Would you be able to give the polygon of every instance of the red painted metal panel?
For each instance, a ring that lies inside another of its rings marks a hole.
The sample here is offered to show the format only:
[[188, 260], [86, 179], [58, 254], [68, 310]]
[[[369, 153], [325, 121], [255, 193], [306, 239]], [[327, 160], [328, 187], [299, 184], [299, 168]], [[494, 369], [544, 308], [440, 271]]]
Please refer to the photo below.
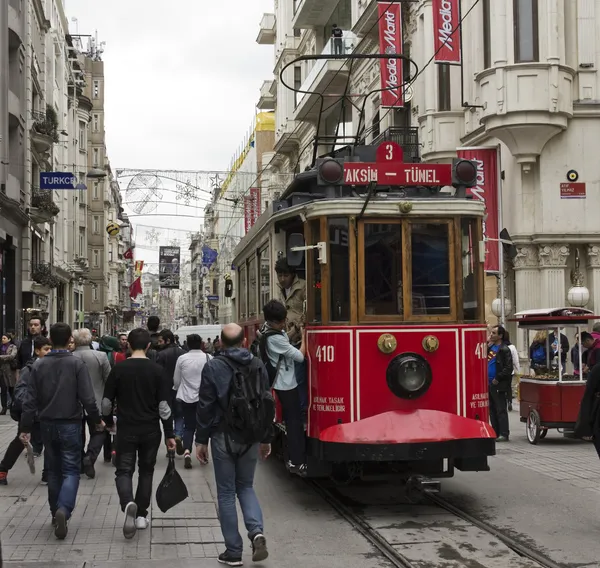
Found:
[[554, 382], [534, 381], [523, 377], [520, 382], [520, 416], [526, 418], [532, 410], [537, 410], [540, 415], [541, 422], [562, 422], [561, 401], [561, 391]]
[[353, 332], [352, 328], [338, 328], [334, 330], [309, 330], [307, 334], [309, 358], [308, 364], [309, 398], [310, 407], [309, 412], [308, 436], [317, 437], [321, 431], [340, 422], [346, 423], [354, 420], [354, 409]]
[[322, 432], [320, 438], [322, 442], [357, 444], [365, 443], [380, 444], [439, 442], [461, 439], [496, 438], [495, 432], [489, 424], [440, 411], [416, 409], [409, 411], [398, 410], [387, 412], [349, 424], [342, 424], [333, 426]]
[[582, 382], [572, 383], [564, 382], [559, 384], [559, 389], [561, 393], [561, 411], [562, 421], [567, 422], [576, 422], [579, 412], [581, 402], [585, 389], [586, 383]]
[[462, 330], [462, 359], [461, 372], [462, 378], [461, 382], [464, 389], [461, 414], [467, 417], [489, 422], [489, 389], [487, 375], [487, 344], [486, 340], [487, 332], [486, 328]]
[[[392, 410], [406, 410], [423, 409], [440, 410], [456, 414], [459, 409], [459, 395], [460, 389], [459, 366], [460, 348], [459, 331], [456, 327], [447, 329], [437, 328], [408, 328], [400, 329], [357, 330], [357, 420]], [[406, 352], [412, 352], [423, 356], [429, 363], [432, 369], [433, 381], [428, 391], [422, 396], [414, 400], [402, 399], [393, 395], [387, 384], [386, 373], [389, 363], [397, 356]], [[395, 352], [389, 355], [381, 353], [377, 344], [378, 339], [382, 333], [390, 333], [396, 338], [398, 346]], [[433, 353], [426, 352], [422, 345], [423, 339], [429, 335], [435, 335], [439, 341], [439, 349]]]

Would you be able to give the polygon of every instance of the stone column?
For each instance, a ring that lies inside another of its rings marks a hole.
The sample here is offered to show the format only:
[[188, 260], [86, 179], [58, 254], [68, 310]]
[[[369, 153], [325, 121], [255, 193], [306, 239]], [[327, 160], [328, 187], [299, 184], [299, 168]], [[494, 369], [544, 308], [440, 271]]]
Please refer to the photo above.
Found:
[[591, 244], [587, 246], [588, 283], [586, 283], [590, 291], [590, 301], [586, 307], [587, 308], [594, 311], [596, 314], [600, 313], [600, 245], [596, 244]]
[[[522, 245], [517, 247], [517, 255], [513, 261], [515, 276], [515, 312], [540, 307], [539, 302], [540, 275], [539, 271], [538, 248], [534, 245]], [[526, 362], [528, 355], [528, 340], [526, 331], [519, 329], [516, 345], [522, 360]]]
[[565, 271], [570, 252], [570, 245], [562, 243], [539, 245], [539, 260], [541, 271], [540, 287], [538, 292], [541, 302], [540, 307], [552, 308], [565, 306], [567, 301], [566, 298]]

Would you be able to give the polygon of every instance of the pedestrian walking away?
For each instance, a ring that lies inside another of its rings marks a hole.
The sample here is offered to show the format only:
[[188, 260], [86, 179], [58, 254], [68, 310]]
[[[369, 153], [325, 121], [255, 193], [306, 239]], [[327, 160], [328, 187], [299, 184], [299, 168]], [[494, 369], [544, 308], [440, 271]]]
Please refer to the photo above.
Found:
[[221, 355], [212, 359], [203, 367], [197, 410], [196, 455], [199, 462], [204, 465], [208, 464], [210, 440], [216, 482], [220, 525], [227, 549], [217, 557], [220, 563], [230, 566], [242, 566], [243, 540], [238, 529], [238, 519], [236, 505], [236, 495], [239, 500], [254, 562], [265, 560], [268, 556], [267, 544], [264, 534], [263, 514], [253, 486], [258, 458], [266, 459], [271, 453], [272, 424], [274, 417], [274, 401], [270, 391], [268, 374], [261, 360], [242, 347], [245, 334], [240, 326], [232, 323], [224, 326], [221, 335]]
[[174, 375], [174, 389], [176, 389], [176, 401], [180, 406], [184, 421], [183, 432], [184, 464], [185, 469], [192, 469], [192, 459], [191, 455], [194, 435], [196, 428], [196, 412], [203, 367], [212, 358], [202, 350], [202, 339], [198, 334], [187, 335], [186, 341], [190, 351], [184, 354], [177, 359]]
[[588, 377], [584, 394], [580, 407], [579, 415], [575, 429], [575, 435], [582, 438], [593, 441], [596, 450], [600, 459], [600, 365], [596, 364], [591, 370]]
[[[27, 392], [28, 386], [31, 376], [31, 370], [36, 358], [42, 358], [51, 351], [51, 344], [50, 340], [40, 335], [34, 339], [34, 347], [35, 359], [29, 362], [21, 371], [19, 382], [15, 390], [13, 402], [11, 409], [11, 417], [20, 424], [22, 418], [23, 402]], [[19, 434], [21, 430], [19, 425], [15, 438], [10, 443], [0, 464], [0, 485], [7, 485], [7, 479], [8, 473], [14, 466], [24, 449], [28, 449], [28, 464], [33, 474], [35, 471], [33, 447], [29, 443], [26, 447], [21, 440]], [[47, 458], [44, 456], [44, 469], [42, 475], [42, 482], [47, 482]], [[39, 430], [39, 423], [36, 416], [35, 427]]]
[[[73, 336], [75, 344], [74, 356], [81, 359], [85, 364], [90, 375], [97, 405], [100, 409], [102, 401], [105, 385], [111, 370], [111, 366], [107, 357], [103, 352], [90, 349], [92, 338], [91, 330], [84, 328], [73, 331]], [[107, 433], [96, 431], [94, 424], [87, 415], [82, 422], [82, 470], [90, 480], [95, 477], [95, 463], [100, 453], [103, 449]], [[90, 437], [87, 449], [85, 451], [85, 428], [87, 424]]]
[[[163, 368], [147, 358], [146, 353], [152, 344], [148, 330], [138, 328], [128, 334], [128, 345], [132, 356], [114, 366], [107, 381], [102, 402], [102, 410], [107, 427], [113, 427], [112, 409], [115, 402], [117, 406], [116, 459], [116, 486], [122, 510], [125, 514], [123, 532], [125, 538], [132, 539], [137, 530], [146, 529], [149, 525], [148, 514], [151, 501], [154, 470], [162, 436], [160, 426], [162, 421], [167, 451], [175, 451], [176, 445], [174, 437], [172, 412], [170, 407], [172, 382], [166, 379]], [[138, 483], [135, 497], [133, 491], [133, 476], [137, 459], [138, 465]]]
[[82, 436], [82, 406], [99, 431], [104, 427], [96, 402], [89, 373], [84, 362], [72, 354], [67, 347], [72, 340], [71, 327], [65, 323], [55, 323], [50, 330], [50, 337], [53, 347], [50, 353], [35, 363], [31, 369], [27, 392], [23, 406], [23, 413], [20, 426], [22, 443], [30, 442], [30, 434], [36, 415], [39, 415], [48, 468], [48, 499], [56, 538], [62, 539], [66, 538], [68, 522], [74, 510], [79, 486], [81, 462]]

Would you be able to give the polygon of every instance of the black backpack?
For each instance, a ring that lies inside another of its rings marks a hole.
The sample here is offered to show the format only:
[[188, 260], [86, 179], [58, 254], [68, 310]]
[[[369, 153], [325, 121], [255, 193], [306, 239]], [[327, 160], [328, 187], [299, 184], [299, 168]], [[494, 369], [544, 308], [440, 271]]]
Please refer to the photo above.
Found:
[[19, 422], [22, 415], [23, 405], [27, 392], [28, 384], [30, 380], [30, 375], [33, 362], [31, 360], [21, 372], [22, 374], [25, 369], [28, 371], [25, 381], [23, 375], [15, 386], [12, 397], [12, 403], [10, 409], [10, 415], [13, 420]]
[[280, 355], [276, 366], [273, 366], [267, 352], [267, 342], [268, 338], [274, 335], [281, 334], [281, 331], [270, 329], [259, 335], [253, 342], [250, 348], [250, 350], [254, 356], [261, 359], [267, 371], [271, 388], [273, 387], [283, 361], [283, 356]]
[[260, 370], [260, 360], [254, 357], [249, 365], [239, 365], [223, 355], [215, 358], [223, 361], [232, 369], [233, 373], [229, 391], [228, 405], [224, 413], [224, 428], [227, 450], [231, 453], [229, 440], [248, 446], [242, 455], [254, 444], [262, 442], [271, 429], [275, 416], [275, 402], [270, 389], [263, 388]]

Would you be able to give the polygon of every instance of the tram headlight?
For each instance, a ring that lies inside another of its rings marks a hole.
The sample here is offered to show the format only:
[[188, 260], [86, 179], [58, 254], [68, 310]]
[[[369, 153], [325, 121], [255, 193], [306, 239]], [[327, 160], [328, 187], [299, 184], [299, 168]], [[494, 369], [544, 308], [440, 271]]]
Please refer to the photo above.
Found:
[[430, 387], [432, 380], [432, 372], [429, 363], [421, 356], [415, 353], [404, 353], [394, 358], [388, 366], [386, 376], [388, 387], [392, 393], [400, 398], [409, 399], [414, 399], [423, 395]]

